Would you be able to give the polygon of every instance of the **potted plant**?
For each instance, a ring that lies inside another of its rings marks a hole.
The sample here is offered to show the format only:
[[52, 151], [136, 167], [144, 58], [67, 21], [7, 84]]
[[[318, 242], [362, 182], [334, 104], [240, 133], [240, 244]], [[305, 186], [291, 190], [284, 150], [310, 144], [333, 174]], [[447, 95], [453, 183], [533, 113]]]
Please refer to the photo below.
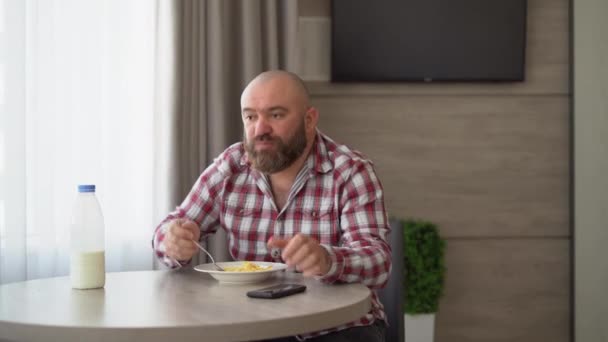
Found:
[[435, 314], [438, 310], [439, 300], [443, 292], [444, 276], [445, 272], [444, 259], [445, 242], [440, 236], [435, 224], [421, 220], [407, 220], [403, 222], [404, 240], [404, 263], [405, 267], [404, 296], [404, 325], [406, 342], [432, 342], [434, 337], [434, 328]]

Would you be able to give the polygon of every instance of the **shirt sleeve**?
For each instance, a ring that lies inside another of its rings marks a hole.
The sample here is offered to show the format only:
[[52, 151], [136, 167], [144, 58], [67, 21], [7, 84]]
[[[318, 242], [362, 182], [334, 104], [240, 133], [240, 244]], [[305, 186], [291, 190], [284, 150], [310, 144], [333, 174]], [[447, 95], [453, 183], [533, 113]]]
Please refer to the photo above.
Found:
[[340, 226], [342, 233], [339, 246], [323, 246], [329, 253], [332, 262], [330, 271], [319, 279], [325, 283], [343, 282], [359, 282], [371, 288], [383, 288], [387, 282], [391, 271], [391, 252], [387, 239], [390, 229], [384, 203], [382, 186], [376, 175], [371, 162], [363, 162], [356, 166], [352, 174], [344, 184], [340, 200], [341, 211], [340, 218]]
[[171, 222], [176, 219], [188, 219], [196, 223], [201, 231], [201, 239], [209, 234], [215, 233], [219, 223], [219, 219], [220, 207], [216, 198], [221, 197], [222, 185], [226, 175], [226, 163], [225, 156], [220, 156], [202, 173], [182, 203], [178, 207], [162, 220], [155, 230], [152, 241], [152, 246], [158, 260], [170, 268], [178, 268], [189, 264], [192, 260], [180, 261], [175, 260], [166, 255], [165, 250], [164, 241], [167, 230]]

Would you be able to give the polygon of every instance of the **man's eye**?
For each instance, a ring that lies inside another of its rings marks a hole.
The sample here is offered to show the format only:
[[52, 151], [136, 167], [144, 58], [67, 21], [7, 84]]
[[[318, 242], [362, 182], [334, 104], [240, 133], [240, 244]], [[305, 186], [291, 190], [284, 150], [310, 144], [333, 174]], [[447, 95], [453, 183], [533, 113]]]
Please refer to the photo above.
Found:
[[277, 119], [282, 117], [283, 115], [280, 113], [273, 113], [272, 116], [273, 118]]
[[246, 121], [249, 121], [253, 119], [253, 115], [245, 115], [245, 117], [244, 117]]

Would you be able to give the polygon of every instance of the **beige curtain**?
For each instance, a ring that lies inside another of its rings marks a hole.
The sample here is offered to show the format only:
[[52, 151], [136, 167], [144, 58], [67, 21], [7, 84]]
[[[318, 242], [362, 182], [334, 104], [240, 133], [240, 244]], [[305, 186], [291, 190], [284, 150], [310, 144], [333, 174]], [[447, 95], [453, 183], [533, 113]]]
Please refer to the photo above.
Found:
[[[182, 201], [200, 174], [215, 157], [231, 144], [241, 140], [243, 132], [240, 117], [240, 94], [246, 84], [256, 75], [264, 70], [275, 69], [293, 70], [295, 66], [297, 25], [297, 0], [176, 0], [169, 5], [161, 1], [159, 19], [165, 23], [158, 26], [167, 31], [166, 35], [160, 35], [157, 70], [162, 78], [157, 96], [159, 115], [166, 118], [160, 121], [158, 136], [167, 144], [162, 151], [166, 156], [159, 167], [158, 175], [159, 191], [167, 193], [157, 207], [161, 211], [171, 210]], [[208, 241], [208, 247], [217, 260], [230, 260], [225, 235], [222, 231]]]

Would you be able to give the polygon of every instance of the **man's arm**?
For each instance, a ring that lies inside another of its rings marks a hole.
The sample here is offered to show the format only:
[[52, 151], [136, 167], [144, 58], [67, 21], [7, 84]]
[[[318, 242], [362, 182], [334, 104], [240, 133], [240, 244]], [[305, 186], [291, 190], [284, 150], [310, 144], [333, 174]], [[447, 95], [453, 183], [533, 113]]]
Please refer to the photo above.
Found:
[[376, 175], [372, 165], [367, 161], [356, 165], [348, 180], [344, 184], [341, 195], [340, 204], [340, 223], [342, 234], [339, 246], [323, 246], [329, 253], [331, 264], [329, 271], [319, 279], [325, 282], [332, 283], [337, 281], [348, 282], [359, 282], [373, 288], [382, 288], [388, 280], [391, 270], [391, 253], [387, 239], [390, 229], [384, 204], [383, 191], [381, 184]]
[[[172, 212], [156, 227], [152, 242], [156, 257], [164, 264], [171, 268], [177, 268], [189, 264], [192, 259], [182, 260], [178, 260], [169, 256], [166, 246], [166, 239], [169, 239], [174, 249], [180, 243], [172, 243], [184, 237], [174, 236], [170, 230], [172, 226], [176, 226], [176, 222], [186, 222], [196, 225], [200, 231], [199, 240], [208, 234], [215, 233], [219, 220], [219, 212], [220, 214], [219, 202], [215, 199], [221, 196], [222, 184], [226, 176], [225, 167], [225, 156], [219, 156], [201, 175], [181, 205]], [[179, 256], [180, 252], [172, 251], [175, 254]], [[193, 250], [198, 251], [193, 245]], [[197, 234], [192, 234], [192, 236], [197, 236]]]

